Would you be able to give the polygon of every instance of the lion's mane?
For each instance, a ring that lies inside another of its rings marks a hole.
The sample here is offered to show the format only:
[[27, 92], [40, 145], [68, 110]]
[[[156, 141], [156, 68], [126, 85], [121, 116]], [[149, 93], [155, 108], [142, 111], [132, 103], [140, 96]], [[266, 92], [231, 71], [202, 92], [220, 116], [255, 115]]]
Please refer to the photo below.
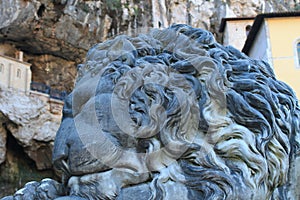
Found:
[[[169, 181], [181, 183], [189, 189], [191, 197], [195, 195], [200, 198], [207, 199], [244, 199], [260, 197], [270, 198], [275, 190], [287, 182], [289, 165], [299, 146], [295, 139], [299, 134], [299, 127], [300, 113], [296, 97], [291, 88], [284, 83], [276, 79], [272, 69], [266, 62], [252, 59], [230, 46], [225, 47], [217, 43], [212, 34], [204, 30], [184, 25], [175, 25], [163, 30], [154, 30], [148, 34], [135, 37], [119, 36], [112, 40], [95, 45], [88, 53], [86, 63], [79, 67], [77, 85], [100, 73], [102, 67], [110, 65], [114, 72], [118, 72], [119, 76], [114, 77], [112, 86], [98, 86], [99, 90], [114, 94], [118, 98], [124, 101], [131, 120], [136, 124], [137, 132], [131, 133], [138, 141], [137, 152], [148, 154], [146, 162], [152, 174], [151, 187], [153, 191], [152, 199], [161, 199], [166, 195], [164, 184]], [[162, 166], [167, 167], [172, 162], [176, 162], [178, 166], [175, 171], [170, 172], [168, 177], [162, 176], [160, 172]], [[155, 160], [160, 156], [162, 160]], [[164, 160], [167, 156], [171, 160]]]

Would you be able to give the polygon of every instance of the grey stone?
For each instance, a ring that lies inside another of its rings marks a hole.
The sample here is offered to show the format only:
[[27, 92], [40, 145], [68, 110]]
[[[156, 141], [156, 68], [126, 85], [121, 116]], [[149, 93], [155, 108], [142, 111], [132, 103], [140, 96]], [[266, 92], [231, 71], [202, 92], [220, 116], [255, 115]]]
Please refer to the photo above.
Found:
[[59, 197], [54, 200], [85, 200], [87, 199], [75, 196], [67, 196], [63, 197]]
[[[299, 181], [296, 166], [299, 154], [300, 110], [296, 96], [290, 87], [277, 79], [270, 65], [263, 61], [252, 59], [232, 47], [225, 47], [216, 42], [212, 34], [202, 29], [180, 24], [162, 30], [154, 29], [148, 34], [135, 37], [121, 36], [96, 45], [88, 51], [85, 63], [79, 66], [75, 88], [65, 102], [62, 121], [56, 136], [52, 157], [55, 168], [63, 173], [62, 184], [57, 183], [61, 195], [54, 198], [71, 199], [181, 199], [299, 199], [299, 194], [294, 183]], [[39, 190], [33, 188], [30, 192], [34, 194]]]
[[122, 189], [119, 195], [116, 199], [117, 200], [134, 200], [147, 199], [151, 199], [151, 191], [149, 185], [145, 184], [140, 184], [142, 185], [134, 186]]
[[0, 164], [1, 164], [5, 161], [6, 153], [6, 139], [7, 135], [5, 134], [7, 134], [5, 129], [1, 126], [0, 127]]
[[35, 162], [38, 169], [42, 170], [52, 168], [51, 154], [55, 135], [59, 127], [61, 116], [60, 114], [56, 115], [52, 114], [49, 108], [49, 105], [40, 99], [12, 89], [7, 88], [3, 89], [0, 89], [0, 112], [2, 116], [0, 119], [0, 162], [4, 161], [6, 149], [5, 145], [6, 143], [6, 132], [9, 131], [12, 135], [24, 149], [28, 156]]
[[1, 199], [2, 200], [14, 200], [13, 196], [8, 196]]

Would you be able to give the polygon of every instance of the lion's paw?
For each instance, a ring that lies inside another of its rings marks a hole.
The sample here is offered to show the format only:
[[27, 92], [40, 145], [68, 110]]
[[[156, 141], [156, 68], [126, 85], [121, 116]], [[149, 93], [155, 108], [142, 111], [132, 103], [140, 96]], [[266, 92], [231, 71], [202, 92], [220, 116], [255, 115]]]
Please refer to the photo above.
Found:
[[13, 200], [30, 200], [34, 199], [45, 200], [52, 200], [56, 198], [64, 195], [63, 186], [59, 183], [54, 180], [50, 179], [44, 179], [40, 182], [34, 181], [26, 183], [24, 187], [24, 188], [21, 189], [17, 191], [14, 195], [6, 199]]
[[110, 199], [112, 200], [116, 198], [120, 190], [120, 186], [118, 184], [111, 176], [111, 172], [109, 171], [107, 172], [98, 173], [94, 174], [90, 174], [79, 177], [74, 177], [76, 176], [71, 177], [68, 183], [68, 187], [70, 188], [70, 195], [77, 196], [85, 198], [91, 198]]

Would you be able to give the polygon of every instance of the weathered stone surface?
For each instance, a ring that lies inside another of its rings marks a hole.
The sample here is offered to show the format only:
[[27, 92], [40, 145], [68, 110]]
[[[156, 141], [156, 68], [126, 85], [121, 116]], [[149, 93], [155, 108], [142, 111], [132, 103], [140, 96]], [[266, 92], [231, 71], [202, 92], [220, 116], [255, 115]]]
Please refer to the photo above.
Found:
[[[115, 1], [77, 1], [71, 0], [65, 1], [35, 0], [31, 1], [15, 0], [0, 2], [0, 9], [3, 15], [0, 19], [0, 28], [1, 32], [0, 40], [12, 41], [19, 48], [26, 52], [33, 54], [49, 54], [78, 62], [83, 58], [87, 50], [94, 44], [114, 34], [117, 34], [126, 30], [131, 29], [138, 24], [142, 23], [144, 19], [151, 22], [151, 18], [147, 12], [151, 8], [147, 8], [151, 1], [145, 1], [140, 3], [136, 6], [143, 10], [138, 13], [134, 13], [134, 7], [129, 6], [134, 2], [122, 3], [119, 0]], [[133, 19], [139, 16], [139, 21], [136, 21], [136, 24], [130, 24]], [[148, 23], [143, 25], [149, 26]]]
[[14, 196], [11, 196], [5, 197], [1, 200], [9, 200], [22, 199], [26, 200], [41, 199], [47, 200], [48, 199], [54, 199], [62, 195], [63, 195], [63, 186], [57, 182], [51, 179], [44, 179], [40, 182], [36, 182], [36, 181], [29, 182], [21, 189], [16, 192]]
[[[31, 159], [35, 161], [38, 169], [48, 169], [52, 167], [51, 158], [52, 147], [56, 132], [59, 126], [61, 118], [61, 115], [55, 115], [51, 113], [48, 105], [37, 97], [32, 97], [20, 92], [5, 88], [0, 90], [0, 96], [1, 100], [0, 105], [0, 111], [2, 115], [1, 120], [1, 135], [4, 140], [5, 136], [5, 131], [9, 131], [17, 140]], [[0, 144], [4, 144], [2, 148], [3, 153], [5, 153], [5, 140]]]
[[[202, 28], [209, 30], [218, 36], [219, 23], [223, 17], [229, 17], [254, 16], [262, 12], [295, 10], [296, 6], [295, 1], [284, 2], [273, 0], [267, 2], [262, 0], [242, 1], [230, 0], [226, 1], [220, 0], [209, 1], [205, 0], [178, 0], [174, 1], [156, 0], [145, 0], [141, 1], [127, 0], [106, 0], [102, 1], [72, 0], [9, 0], [0, 2], [0, 43], [9, 44], [20, 50], [24, 51], [24, 60], [32, 64], [33, 80], [45, 83], [57, 89], [72, 91], [73, 87], [73, 83], [75, 79], [76, 65], [82, 62], [85, 55], [88, 49], [98, 42], [103, 41], [118, 34], [122, 34], [134, 35], [142, 32], [146, 32], [153, 27], [167, 27], [175, 23], [182, 23], [189, 24], [195, 27]], [[11, 56], [15, 56], [13, 51]], [[59, 85], [62, 81], [64, 84]], [[0, 44], [0, 52], [2, 51]]]
[[[85, 63], [80, 65], [75, 87], [65, 102], [62, 122], [56, 136], [52, 158], [55, 168], [63, 173], [62, 183], [66, 186], [59, 194], [59, 199], [185, 199], [299, 199], [299, 193], [297, 187], [299, 172], [296, 166], [299, 161], [300, 143], [300, 109], [297, 98], [291, 88], [276, 78], [271, 67], [266, 62], [252, 59], [232, 47], [225, 47], [217, 43], [211, 32], [185, 25], [174, 25], [166, 29], [155, 29], [146, 35], [131, 37], [123, 35], [96, 45], [88, 51]], [[34, 188], [23, 194], [38, 194], [38, 190]]]
[[[122, 200], [129, 199], [133, 200], [144, 199], [151, 199], [151, 191], [149, 185], [145, 184], [141, 184], [141, 185], [130, 187], [132, 188], [126, 188], [122, 190], [121, 191], [119, 195], [116, 199], [117, 200]], [[135, 194], [134, 196], [131, 194]]]
[[[120, 33], [125, 33], [130, 35], [146, 31], [150, 27], [158, 27], [160, 22], [161, 25], [166, 27], [174, 22], [179, 23], [189, 23], [197, 27], [206, 28], [216, 33], [221, 18], [225, 16], [245, 16], [254, 15], [262, 12], [294, 10], [297, 1], [262, 1], [258, 0], [248, 1], [237, 1], [233, 0], [227, 1], [220, 0], [210, 1], [184, 1], [180, 0], [174, 1], [162, 1], [158, 0], [152, 1], [120, 1], [92, 1], [80, 0], [76, 1], [70, 0], [57, 0], [53, 1], [45, 0], [6, 0], [0, 2], [0, 42], [5, 43], [3, 48], [1, 43], [0, 53], [4, 51], [13, 57], [15, 50], [10, 51], [11, 47], [24, 51], [24, 57], [25, 61], [32, 63], [33, 76], [33, 80], [40, 81], [60, 89], [66, 89], [69, 91], [73, 88], [73, 84], [76, 70], [74, 64], [82, 62], [85, 54], [92, 45], [98, 42]], [[36, 147], [27, 151], [35, 160], [39, 160]], [[5, 155], [5, 144], [3, 143], [0, 148], [0, 157]], [[43, 151], [49, 148], [39, 144], [37, 148]], [[47, 152], [42, 157], [49, 161], [49, 156], [51, 152]], [[9, 125], [11, 130], [16, 131], [15, 126]], [[3, 121], [0, 115], [1, 122], [7, 120], [5, 116]], [[5, 138], [1, 131], [1, 138]], [[26, 130], [22, 128], [20, 133]]]
[[49, 86], [53, 89], [57, 89], [63, 91], [71, 92], [74, 86], [74, 83], [77, 71], [76, 68], [76, 64], [74, 61], [70, 61], [57, 57], [50, 55], [30, 55], [26, 54], [24, 58], [25, 61], [30, 63], [31, 65], [32, 77], [32, 81], [45, 84]]
[[[0, 128], [0, 164], [1, 164], [5, 161], [6, 157], [6, 131], [1, 125]], [[1, 116], [1, 112], [0, 114]], [[2, 121], [1, 119], [0, 121]]]
[[0, 41], [8, 41], [27, 53], [34, 54], [47, 54], [78, 62], [80, 62], [89, 48], [94, 44], [120, 33], [134, 34], [150, 27], [166, 27], [174, 23], [184, 23], [189, 24], [195, 27], [205, 28], [216, 33], [221, 18], [227, 16], [254, 16], [259, 13], [264, 12], [293, 10], [296, 5], [295, 1], [281, 2], [274, 0], [266, 2], [261, 0], [243, 1], [232, 0], [228, 1], [217, 0], [213, 1], [201, 0], [194, 0], [190, 1], [182, 0], [170, 1], [158, 0], [152, 1], [148, 0], [140, 1], [126, 0], [102, 1], [72, 0], [57, 0], [53, 1], [47, 0], [9, 0], [0, 2]]

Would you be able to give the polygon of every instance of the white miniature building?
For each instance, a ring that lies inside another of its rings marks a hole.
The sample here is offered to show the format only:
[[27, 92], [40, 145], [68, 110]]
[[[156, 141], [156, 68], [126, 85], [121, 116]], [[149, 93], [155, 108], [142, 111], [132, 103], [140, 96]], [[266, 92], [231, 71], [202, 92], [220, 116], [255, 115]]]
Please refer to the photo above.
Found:
[[30, 68], [31, 64], [24, 62], [23, 61], [23, 52], [18, 52], [17, 57], [18, 59], [13, 58], [2, 55], [0, 55], [0, 84], [2, 87], [11, 88], [26, 92], [30, 91], [31, 76], [32, 76]]

